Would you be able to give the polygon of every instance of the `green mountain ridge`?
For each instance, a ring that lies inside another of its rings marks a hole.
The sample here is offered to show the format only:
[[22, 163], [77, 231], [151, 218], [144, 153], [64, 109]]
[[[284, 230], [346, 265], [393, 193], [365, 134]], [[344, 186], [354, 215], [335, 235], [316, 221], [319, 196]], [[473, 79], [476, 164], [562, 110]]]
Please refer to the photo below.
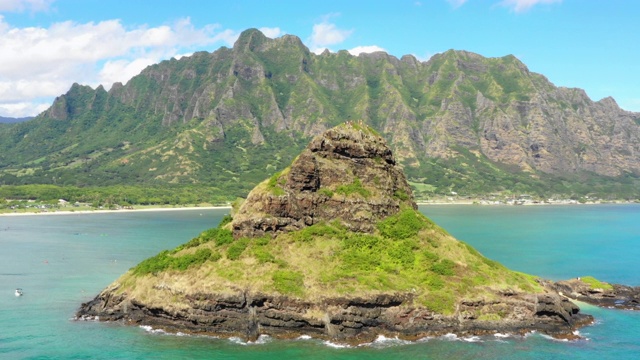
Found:
[[10, 117], [6, 117], [0, 116], [0, 124], [15, 123], [17, 123], [27, 121], [33, 118], [34, 117], [22, 117], [18, 118]]
[[619, 198], [638, 198], [640, 114], [621, 110], [611, 97], [593, 103], [582, 90], [556, 87], [543, 76], [531, 72], [516, 57], [486, 58], [470, 52], [449, 50], [422, 63], [408, 54], [399, 59], [382, 52], [353, 56], [346, 52], [312, 54], [295, 35], [270, 40], [254, 28], [242, 33], [232, 49], [223, 47], [212, 53], [201, 52], [177, 60], [173, 59], [150, 66], [125, 84], [115, 83], [109, 91], [74, 84], [69, 91], [55, 100], [53, 106], [32, 121], [0, 127], [0, 184], [50, 184], [84, 186], [127, 185], [160, 186], [175, 184], [216, 187], [214, 191], [229, 198], [243, 196], [262, 179], [285, 167], [312, 137], [346, 120], [362, 121], [383, 134], [411, 180], [425, 190], [420, 196], [456, 192], [467, 195], [497, 192], [538, 194], [542, 196], [594, 194]]

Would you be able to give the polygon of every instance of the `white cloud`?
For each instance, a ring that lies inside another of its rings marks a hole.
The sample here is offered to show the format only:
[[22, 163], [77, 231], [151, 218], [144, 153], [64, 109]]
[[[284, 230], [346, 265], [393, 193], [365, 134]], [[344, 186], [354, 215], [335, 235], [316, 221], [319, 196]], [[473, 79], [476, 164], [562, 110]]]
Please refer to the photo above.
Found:
[[26, 11], [35, 12], [45, 11], [49, 10], [51, 4], [55, 0], [0, 0], [0, 12], [22, 12]]
[[0, 112], [2, 116], [20, 118], [20, 117], [31, 116], [27, 114], [34, 109], [38, 113], [46, 110], [51, 106], [51, 102], [45, 102], [43, 103], [35, 101], [33, 102], [24, 102], [12, 103], [0, 104]]
[[455, 8], [457, 8], [461, 6], [468, 1], [466, 0], [446, 0]]
[[260, 30], [266, 37], [271, 38], [276, 38], [284, 34], [282, 30], [278, 27], [272, 28], [266, 27], [262, 27], [257, 30]]
[[501, 0], [500, 5], [511, 8], [514, 12], [519, 13], [527, 11], [534, 6], [540, 4], [546, 4], [559, 3], [563, 0]]
[[353, 30], [349, 30], [339, 29], [335, 24], [328, 22], [329, 17], [336, 16], [335, 14], [324, 16], [324, 20], [320, 23], [313, 25], [311, 37], [308, 41], [308, 46], [312, 52], [319, 54], [330, 46], [341, 43], [349, 37], [353, 32]]
[[328, 22], [324, 22], [319, 24], [315, 24], [313, 27], [312, 35], [311, 37], [312, 43], [318, 46], [325, 46], [337, 44], [343, 42], [347, 37], [351, 35], [352, 30], [344, 30], [338, 29], [336, 25]]
[[184, 57], [189, 57], [193, 55], [193, 52], [189, 53], [177, 54], [172, 57], [175, 58], [177, 60], [178, 60]]
[[122, 59], [118, 60], [110, 60], [105, 63], [99, 73], [99, 82], [104, 85], [106, 89], [109, 89], [114, 82], [125, 82], [129, 79], [138, 74], [145, 68], [148, 66], [158, 62], [157, 59], [145, 58], [138, 58], [131, 61]]
[[427, 52], [423, 55], [412, 54], [417, 60], [421, 62], [425, 62], [431, 59], [434, 55], [438, 54], [438, 52], [432, 53]]
[[228, 29], [226, 29], [215, 35], [210, 39], [213, 42], [222, 42], [231, 47], [239, 37], [240, 33], [236, 31]]
[[313, 48], [309, 51], [311, 51], [317, 55], [319, 55], [323, 53], [326, 50], [330, 52], [331, 52], [331, 50], [325, 47], [316, 47], [318, 48]]
[[[347, 30], [338, 28], [334, 23], [328, 22], [331, 17], [339, 16], [337, 14], [324, 15], [322, 22], [313, 25], [311, 37], [307, 41], [309, 49], [316, 54], [320, 54], [327, 50], [332, 51], [329, 47], [330, 46], [339, 44], [345, 41], [353, 32], [353, 30]], [[385, 49], [375, 45], [370, 45], [366, 46], [357, 46], [347, 51], [352, 55], [356, 56], [362, 53], [370, 53], [378, 51], [386, 51]]]
[[187, 17], [173, 24], [154, 27], [141, 26], [134, 28], [125, 27], [119, 20], [109, 20], [96, 23], [92, 22], [82, 24], [69, 21], [54, 24], [47, 28], [41, 27], [16, 28], [9, 25], [0, 14], [0, 89], [0, 116], [3, 110], [14, 114], [21, 111], [20, 116], [36, 115], [40, 108], [37, 104], [30, 109], [23, 104], [36, 103], [47, 96], [51, 99], [67, 91], [73, 82], [95, 86], [102, 83], [108, 88], [116, 81], [125, 82], [149, 65], [177, 55], [190, 53], [216, 43], [232, 46], [239, 34], [233, 30], [221, 29], [219, 25], [209, 25], [196, 29]]
[[370, 53], [380, 51], [386, 51], [385, 49], [380, 47], [376, 45], [373, 45], [369, 46], [358, 46], [347, 51], [352, 55], [357, 56], [362, 53]]

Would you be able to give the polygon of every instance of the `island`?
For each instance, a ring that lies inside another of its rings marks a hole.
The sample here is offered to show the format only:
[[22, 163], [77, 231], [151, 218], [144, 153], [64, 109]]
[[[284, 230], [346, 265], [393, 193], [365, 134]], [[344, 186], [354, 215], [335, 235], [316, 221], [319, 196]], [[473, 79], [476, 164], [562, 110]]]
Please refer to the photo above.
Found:
[[350, 121], [330, 129], [314, 138], [290, 166], [256, 186], [236, 211], [219, 225], [173, 250], [166, 250], [132, 268], [90, 301], [81, 305], [76, 318], [87, 320], [115, 321], [164, 329], [168, 331], [229, 337], [238, 336], [251, 341], [264, 334], [278, 338], [295, 338], [302, 335], [352, 344], [370, 342], [381, 336], [415, 339], [452, 333], [462, 336], [504, 333], [521, 334], [536, 331], [559, 338], [576, 338], [575, 330], [593, 322], [593, 317], [583, 313], [569, 298], [581, 292], [575, 284], [563, 285], [511, 270], [485, 257], [469, 245], [456, 239], [419, 212], [405, 175], [383, 138], [374, 130], [360, 122]]

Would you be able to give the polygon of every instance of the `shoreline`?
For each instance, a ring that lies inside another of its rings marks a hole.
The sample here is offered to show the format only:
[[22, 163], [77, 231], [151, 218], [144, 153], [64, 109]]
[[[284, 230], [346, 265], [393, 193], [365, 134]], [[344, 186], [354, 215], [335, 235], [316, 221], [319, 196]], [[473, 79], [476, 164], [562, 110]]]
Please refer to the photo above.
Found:
[[[123, 209], [125, 208], [111, 210], [107, 209], [87, 210], [63, 210], [43, 211], [37, 212], [33, 211], [29, 212], [0, 212], [0, 217], [27, 216], [50, 216], [54, 215], [93, 214], [136, 212], [182, 211], [199, 209], [204, 210], [231, 209], [231, 205], [218, 205], [216, 206], [192, 206], [170, 207], [153, 207], [145, 208]], [[483, 203], [476, 200], [459, 200], [449, 201], [435, 200], [433, 201], [416, 201], [417, 206], [448, 205], [462, 205], [467, 206], [471, 205], [478, 206], [559, 206], [563, 205], [567, 206], [590, 205], [608, 205], [637, 204], [637, 202], [631, 201], [588, 202], [586, 203], [566, 203], [562, 202], [546, 203], [527, 203], [514, 205], [514, 204], [501, 203], [497, 204], [493, 203]]]
[[7, 216], [9, 217], [14, 216], [42, 216], [65, 215], [73, 215], [77, 214], [81, 215], [92, 214], [118, 213], [139, 212], [151, 212], [172, 211], [201, 210], [230, 209], [232, 206], [204, 206], [200, 207], [196, 206], [187, 206], [183, 207], [168, 208], [166, 207], [150, 208], [128, 209], [123, 209], [109, 210], [105, 209], [91, 210], [80, 210], [76, 211], [70, 210], [66, 210], [42, 212], [16, 212], [0, 213], [0, 217]]
[[484, 202], [476, 200], [455, 200], [451, 201], [437, 200], [432, 201], [416, 201], [416, 204], [420, 206], [435, 205], [466, 205], [489, 206], [570, 206], [577, 205], [575, 206], [584, 205], [613, 205], [636, 204], [639, 202], [635, 201], [620, 200], [618, 201], [614, 200], [610, 201], [592, 202], [587, 202], [583, 203], [577, 202], [536, 202], [538, 203], [528, 202], [520, 204], [500, 203], [496, 203]]

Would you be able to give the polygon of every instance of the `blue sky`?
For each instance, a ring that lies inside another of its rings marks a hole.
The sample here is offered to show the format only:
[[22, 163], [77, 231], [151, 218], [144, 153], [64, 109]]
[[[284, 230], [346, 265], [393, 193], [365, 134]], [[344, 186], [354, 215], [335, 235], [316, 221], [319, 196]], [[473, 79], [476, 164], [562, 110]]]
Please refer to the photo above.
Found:
[[173, 57], [185, 56], [199, 50], [214, 51], [222, 46], [231, 47], [242, 30], [259, 27], [267, 36], [296, 35], [313, 51], [346, 49], [352, 52], [383, 50], [397, 57], [411, 53], [424, 62], [435, 54], [451, 49], [472, 51], [487, 57], [496, 57], [514, 54], [532, 70], [547, 76], [556, 86], [584, 88], [594, 101], [611, 95], [626, 110], [640, 112], [640, 1], [628, 0], [397, 0], [390, 1], [328, 0], [308, 2], [299, 1], [133, 0], [0, 0], [0, 116], [20, 116], [35, 115], [49, 106], [55, 97], [66, 92], [74, 81], [95, 87], [102, 83], [108, 90], [115, 81], [125, 82], [148, 65]]

